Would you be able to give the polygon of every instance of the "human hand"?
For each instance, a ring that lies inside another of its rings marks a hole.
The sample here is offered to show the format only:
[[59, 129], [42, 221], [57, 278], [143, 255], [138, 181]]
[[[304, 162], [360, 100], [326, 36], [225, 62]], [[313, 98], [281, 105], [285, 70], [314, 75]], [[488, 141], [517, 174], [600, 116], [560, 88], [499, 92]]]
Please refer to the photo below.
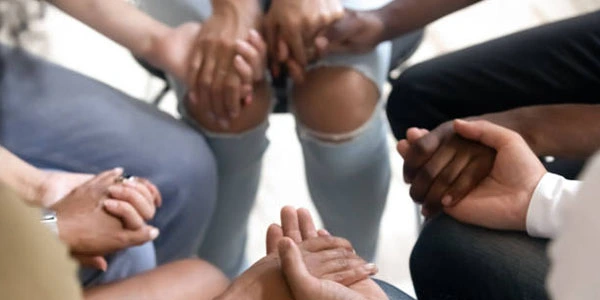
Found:
[[363, 293], [351, 289], [343, 285], [330, 280], [320, 279], [309, 272], [306, 265], [299, 248], [293, 240], [286, 237], [281, 240], [278, 244], [278, 251], [281, 261], [283, 272], [295, 300], [310, 300], [315, 299], [330, 300], [336, 300], [340, 299], [349, 300], [382, 299], [388, 299], [384, 292], [376, 285], [370, 290], [363, 290]]
[[[290, 239], [300, 246], [301, 250], [304, 246], [304, 244], [312, 241], [318, 236], [326, 237], [330, 236], [328, 232], [323, 230], [317, 231], [309, 211], [303, 208], [296, 210], [289, 206], [283, 208], [281, 212], [281, 222], [282, 224], [281, 233], [278, 233], [277, 226], [272, 225], [269, 229], [267, 243], [267, 249], [278, 249], [281, 238], [278, 237], [284, 236]], [[321, 276], [319, 272], [315, 272], [311, 266], [310, 259], [304, 256], [304, 264], [306, 268], [313, 277], [322, 280], [329, 280], [347, 287], [351, 290], [359, 294], [368, 295], [373, 299], [388, 299], [378, 285], [368, 277], [377, 273], [377, 267], [373, 264], [366, 264], [363, 262], [364, 267], [360, 268], [360, 264], [355, 265], [359, 268], [352, 268], [341, 272], [337, 275], [333, 277]], [[269, 243], [269, 235], [271, 235], [271, 240]], [[317, 261], [316, 267], [320, 266]], [[350, 247], [350, 243], [346, 241]]]
[[380, 43], [384, 41], [384, 33], [385, 25], [382, 19], [377, 13], [377, 11], [356, 11], [346, 10], [344, 17], [331, 26], [327, 32], [326, 36], [328, 43], [326, 50], [329, 53], [365, 53], [371, 51]]
[[[311, 215], [307, 209], [301, 208], [297, 210], [290, 206], [287, 206], [281, 209], [281, 226], [274, 224], [270, 226], [267, 232], [267, 254], [278, 254], [278, 242], [284, 237], [290, 238], [301, 247], [303, 253], [306, 252], [304, 258], [309, 271], [315, 276], [322, 279], [329, 279], [345, 285], [350, 285], [360, 281], [366, 279], [371, 275], [375, 275], [378, 270], [374, 264], [366, 262], [355, 253], [351, 245], [347, 240], [339, 238], [332, 238], [328, 232], [324, 230], [317, 230]], [[328, 257], [332, 259], [337, 257], [339, 261], [334, 265], [343, 266], [337, 273], [333, 273], [331, 267], [324, 264], [320, 259], [321, 252], [314, 255], [310, 254], [320, 249], [319, 247], [315, 247], [313, 243], [319, 244], [322, 239], [323, 245], [339, 243], [340, 247], [331, 253]]]
[[[144, 220], [133, 205], [127, 201], [117, 200], [110, 197], [112, 187], [119, 185], [116, 181], [122, 173], [122, 169], [114, 169], [100, 174], [74, 189], [66, 196], [51, 207], [57, 214], [59, 233], [59, 238], [68, 245], [75, 256], [88, 257], [100, 256], [132, 246], [139, 245], [156, 238], [159, 233], [158, 229], [145, 224]], [[131, 199], [134, 193], [130, 190], [122, 189], [118, 195], [131, 201], [141, 201]]]
[[257, 29], [259, 13], [258, 3], [251, 4], [251, 9], [246, 4], [251, 2], [217, 1], [213, 6], [213, 14], [203, 25], [196, 39], [196, 46], [190, 66], [190, 74], [196, 74], [196, 76], [190, 76], [187, 84], [190, 89], [189, 98], [198, 101], [206, 101], [211, 110], [203, 112], [210, 119], [217, 121], [220, 126], [225, 129], [229, 128], [229, 120], [239, 117], [242, 99], [251, 94], [251, 82], [243, 82], [241, 76], [235, 71], [234, 58], [237, 53], [236, 40], [247, 40], [251, 29]]
[[322, 36], [329, 27], [343, 16], [344, 9], [339, 0], [278, 0], [273, 2], [264, 20], [264, 30], [270, 55], [273, 62], [273, 74], [277, 76], [279, 64], [286, 63], [293, 79], [297, 82], [302, 82], [304, 69], [309, 62], [321, 56], [320, 49], [324, 48], [323, 42], [325, 41]]
[[454, 205], [474, 188], [488, 175], [492, 168], [495, 156], [495, 150], [482, 144], [465, 139], [455, 133], [450, 122], [446, 122], [430, 132], [420, 129], [412, 128], [407, 131], [407, 139], [399, 141], [398, 150], [404, 159], [404, 176], [406, 181], [411, 184], [410, 195], [414, 201], [423, 205], [422, 209], [423, 215], [427, 217], [441, 211], [442, 205], [449, 206]]
[[545, 168], [520, 135], [515, 132], [486, 121], [465, 121], [457, 120], [453, 122], [454, 130], [464, 138], [478, 142], [495, 149], [497, 152], [491, 173], [473, 190], [461, 201], [454, 206], [444, 208], [445, 212], [459, 221], [493, 229], [510, 230], [525, 230], [527, 212], [532, 195], [538, 183], [546, 172]]
[[[115, 184], [109, 188], [110, 195], [113, 199], [125, 201], [130, 203], [146, 221], [151, 219], [154, 215], [156, 207], [160, 207], [162, 203], [162, 198], [158, 188], [147, 179], [138, 177], [131, 177], [126, 180], [121, 181], [122, 185]], [[78, 173], [51, 171], [47, 171], [41, 189], [40, 196], [45, 207], [49, 207], [73, 191], [76, 187], [80, 186], [96, 176], [92, 174]], [[114, 172], [124, 172], [120, 168]]]

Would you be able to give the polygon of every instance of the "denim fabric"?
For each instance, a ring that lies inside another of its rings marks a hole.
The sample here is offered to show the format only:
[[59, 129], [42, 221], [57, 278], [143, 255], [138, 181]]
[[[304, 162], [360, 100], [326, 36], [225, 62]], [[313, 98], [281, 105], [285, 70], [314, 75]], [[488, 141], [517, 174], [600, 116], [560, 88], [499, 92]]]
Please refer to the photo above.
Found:
[[[0, 143], [9, 150], [37, 167], [77, 172], [94, 173], [120, 166], [129, 174], [150, 179], [160, 190], [164, 201], [151, 223], [161, 229], [161, 234], [154, 242], [156, 261], [160, 264], [194, 255], [204, 237], [215, 204], [217, 183], [215, 161], [205, 139], [183, 123], [147, 104], [132, 98], [105, 85], [84, 76], [38, 59], [20, 51], [0, 46], [0, 59], [4, 64], [0, 87]], [[119, 264], [110, 267], [119, 269]]]

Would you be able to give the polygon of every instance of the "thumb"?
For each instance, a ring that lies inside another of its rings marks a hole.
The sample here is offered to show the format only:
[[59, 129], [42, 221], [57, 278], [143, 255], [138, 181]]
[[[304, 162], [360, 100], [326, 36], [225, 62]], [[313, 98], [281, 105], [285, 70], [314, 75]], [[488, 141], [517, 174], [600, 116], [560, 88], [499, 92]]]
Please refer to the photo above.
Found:
[[104, 257], [100, 256], [91, 256], [79, 255], [75, 255], [74, 258], [83, 266], [100, 270], [105, 271], [107, 270], [107, 262]]
[[281, 262], [282, 266], [282, 270], [290, 285], [293, 286], [305, 280], [311, 276], [305, 264], [300, 250], [293, 240], [287, 237], [285, 237], [279, 242], [278, 247], [279, 255]]
[[133, 231], [128, 231], [127, 233], [129, 236], [129, 241], [128, 241], [130, 245], [140, 245], [153, 240], [159, 236], [160, 232], [158, 228], [148, 225], [146, 225], [141, 228], [137, 230]]
[[495, 149], [498, 150], [505, 146], [513, 143], [522, 142], [522, 139], [519, 134], [511, 130], [484, 120], [468, 121], [456, 119], [453, 124], [455, 132], [467, 139], [475, 141]]

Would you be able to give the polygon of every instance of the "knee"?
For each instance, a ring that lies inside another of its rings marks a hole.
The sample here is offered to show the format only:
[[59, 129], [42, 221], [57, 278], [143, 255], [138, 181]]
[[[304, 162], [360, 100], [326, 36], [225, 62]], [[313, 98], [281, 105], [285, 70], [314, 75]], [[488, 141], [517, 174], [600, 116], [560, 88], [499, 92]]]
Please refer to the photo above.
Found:
[[[179, 141], [173, 141], [172, 150], [157, 158], [155, 167], [161, 170], [157, 177], [157, 183], [164, 199], [163, 205], [159, 210], [155, 220], [159, 223], [166, 223], [170, 220], [179, 219], [183, 226], [192, 226], [198, 228], [209, 219], [215, 206], [217, 190], [217, 165], [213, 154], [204, 138], [190, 129], [186, 134], [181, 136]], [[197, 224], [188, 224], [192, 220]]]
[[[238, 117], [232, 119], [220, 120], [216, 120], [211, 116], [206, 107], [194, 107], [189, 103], [186, 104], [186, 110], [190, 118], [203, 129], [209, 132], [220, 134], [238, 134], [255, 128], [265, 121], [269, 114], [271, 109], [271, 92], [265, 81], [265, 83], [255, 86], [253, 98], [253, 102], [247, 105], [242, 106], [242, 109]], [[224, 120], [225, 124], [222, 123]]]
[[311, 130], [325, 135], [330, 134], [342, 134], [351, 132], [361, 127], [372, 117], [379, 100], [379, 90], [374, 82], [359, 72], [349, 67], [321, 67], [309, 71], [306, 81], [294, 89], [294, 109], [300, 123]]
[[406, 131], [408, 128], [421, 125], [420, 123], [415, 123], [415, 118], [426, 118], [422, 113], [423, 102], [427, 102], [427, 98], [419, 95], [418, 83], [422, 81], [424, 76], [419, 64], [406, 70], [393, 82], [392, 89], [388, 97], [386, 109], [388, 119], [393, 133], [396, 138], [400, 140], [405, 138]]

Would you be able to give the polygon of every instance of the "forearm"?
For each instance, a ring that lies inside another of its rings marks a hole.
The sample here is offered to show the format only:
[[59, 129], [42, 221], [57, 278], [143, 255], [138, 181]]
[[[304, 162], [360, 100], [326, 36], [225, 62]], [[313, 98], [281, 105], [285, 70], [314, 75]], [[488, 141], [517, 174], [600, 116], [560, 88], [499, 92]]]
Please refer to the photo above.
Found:
[[480, 0], [396, 0], [376, 11], [376, 14], [383, 20], [386, 25], [383, 40], [388, 40], [398, 36], [423, 27], [432, 22], [453, 12], [461, 9], [479, 1]]
[[562, 104], [560, 105], [546, 105], [523, 107], [503, 112], [483, 115], [479, 117], [509, 128], [521, 134], [535, 153], [540, 156], [548, 155], [569, 158], [587, 158], [594, 154], [600, 147], [600, 105], [582, 104]]
[[144, 59], [159, 68], [163, 68], [160, 58], [156, 57], [153, 49], [158, 40], [170, 33], [172, 29], [164, 24], [152, 18], [124, 0], [50, 0], [48, 1], [68, 14], [84, 23], [121, 45], [127, 48], [136, 56]]
[[0, 161], [2, 165], [0, 168], [0, 183], [13, 189], [19, 198], [24, 199], [29, 205], [40, 206], [44, 206], [41, 202], [41, 188], [45, 178], [45, 173], [22, 160], [6, 149], [0, 146]]

